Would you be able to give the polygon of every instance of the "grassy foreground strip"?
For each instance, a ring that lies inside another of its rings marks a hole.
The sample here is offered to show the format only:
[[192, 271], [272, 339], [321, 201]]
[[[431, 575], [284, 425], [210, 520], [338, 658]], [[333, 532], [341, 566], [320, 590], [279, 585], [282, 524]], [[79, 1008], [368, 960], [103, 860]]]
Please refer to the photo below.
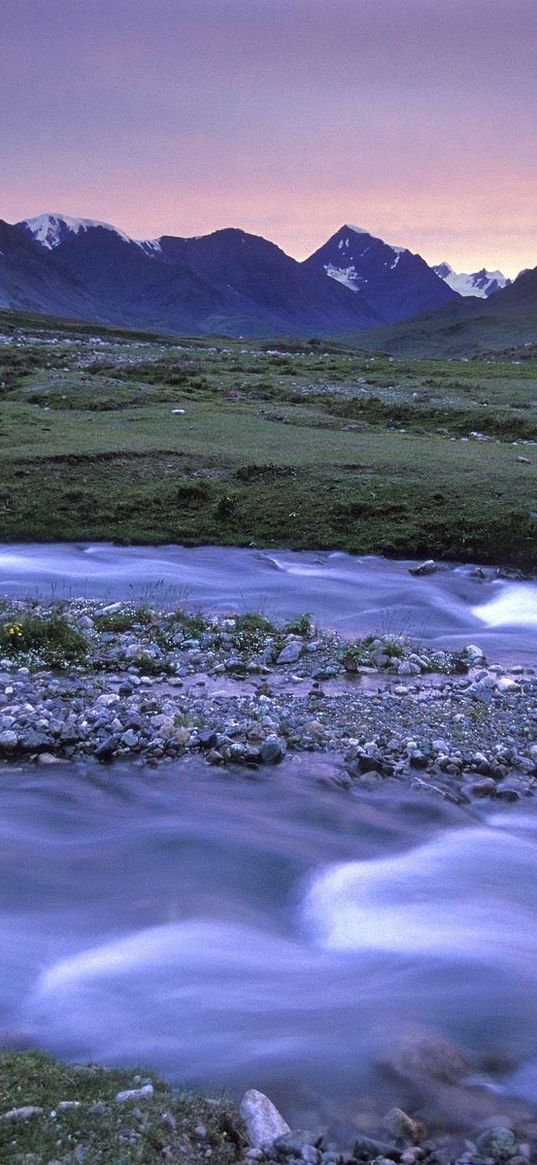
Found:
[[4, 336], [0, 349], [0, 540], [112, 540], [128, 543], [176, 543], [341, 548], [352, 552], [470, 559], [534, 569], [537, 559], [537, 379], [534, 363], [402, 361], [344, 346], [313, 341], [281, 345], [216, 339], [173, 341], [46, 327], [26, 326]]
[[172, 1165], [197, 1165], [210, 1159], [213, 1165], [230, 1165], [237, 1160], [244, 1138], [237, 1109], [227, 1100], [208, 1098], [190, 1093], [173, 1093], [167, 1083], [139, 1071], [60, 1063], [38, 1051], [7, 1052], [0, 1055], [0, 1160], [7, 1165], [23, 1162], [27, 1165], [104, 1165], [151, 1165], [165, 1161]]

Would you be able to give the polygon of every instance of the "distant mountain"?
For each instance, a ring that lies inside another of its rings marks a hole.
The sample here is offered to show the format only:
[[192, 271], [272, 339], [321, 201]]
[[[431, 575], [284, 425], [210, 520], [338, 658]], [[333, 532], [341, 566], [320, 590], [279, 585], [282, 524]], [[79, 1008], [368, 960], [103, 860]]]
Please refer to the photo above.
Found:
[[52, 251], [71, 236], [85, 233], [94, 228], [100, 228], [114, 233], [127, 242], [133, 241], [125, 233], [112, 225], [95, 220], [80, 218], [59, 214], [48, 213], [36, 217], [24, 220], [16, 224], [21, 231], [38, 243], [44, 248]]
[[321, 271], [365, 300], [387, 322], [398, 322], [457, 300], [458, 296], [426, 263], [422, 258], [403, 247], [392, 246], [357, 226], [345, 225], [304, 262], [304, 266], [311, 270]]
[[99, 222], [56, 215], [43, 215], [17, 224], [21, 234], [32, 240], [82, 286], [89, 299], [93, 297], [101, 312], [116, 322], [183, 332], [224, 332], [248, 335], [318, 333], [322, 335], [342, 334], [384, 322], [384, 317], [369, 306], [366, 299], [359, 302], [344, 289], [328, 283], [320, 273], [306, 268], [268, 241], [235, 229], [221, 230], [207, 236], [188, 239], [169, 236], [149, 241], [134, 241], [116, 228]]
[[88, 296], [78, 280], [62, 268], [51, 255], [46, 253], [16, 227], [0, 220], [0, 307], [15, 310], [34, 311], [64, 316], [93, 318], [101, 322], [107, 322], [92, 297]]
[[505, 359], [521, 359], [527, 350], [533, 350], [537, 342], [537, 267], [523, 272], [510, 284], [485, 300], [467, 297], [434, 312], [429, 312], [398, 325], [360, 334], [359, 339], [360, 346], [381, 350], [400, 356], [431, 358], [466, 358], [481, 356], [494, 358], [495, 354], [505, 354]]
[[474, 297], [486, 299], [497, 291], [509, 286], [513, 282], [499, 271], [490, 272], [484, 268], [472, 274], [458, 273], [445, 261], [433, 267], [434, 272], [462, 297]]
[[198, 276], [220, 288], [224, 287], [237, 297], [237, 304], [273, 321], [275, 327], [287, 330], [291, 321], [294, 330], [302, 333], [317, 329], [325, 334], [327, 330], [347, 331], [357, 326], [366, 327], [384, 320], [382, 314], [373, 310], [367, 300], [359, 304], [341, 287], [328, 285], [322, 274], [289, 257], [275, 244], [237, 229], [230, 228], [217, 231], [207, 236], [182, 239], [166, 235], [157, 241], [161, 257], [170, 264], [181, 263]]

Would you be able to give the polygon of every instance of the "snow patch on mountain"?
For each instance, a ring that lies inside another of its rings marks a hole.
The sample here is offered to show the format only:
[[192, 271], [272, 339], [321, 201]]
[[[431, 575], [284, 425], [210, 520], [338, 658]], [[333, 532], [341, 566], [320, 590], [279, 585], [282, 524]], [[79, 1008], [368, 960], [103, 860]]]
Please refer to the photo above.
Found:
[[511, 280], [506, 277], [501, 271], [488, 271], [484, 268], [477, 272], [471, 274], [465, 273], [456, 273], [452, 267], [445, 261], [433, 267], [434, 271], [446, 284], [463, 297], [475, 297], [485, 299], [497, 291], [511, 284]]
[[78, 235], [94, 228], [101, 228], [112, 232], [127, 242], [132, 242], [129, 236], [115, 226], [96, 220], [81, 218], [55, 213], [48, 213], [18, 222], [17, 226], [25, 231], [46, 249], [53, 250], [58, 246], [71, 234]]
[[357, 292], [367, 283], [367, 279], [359, 275], [354, 264], [344, 268], [339, 268], [330, 263], [324, 266], [327, 275], [345, 286], [353, 292]]
[[[388, 244], [361, 228], [346, 223], [337, 244], [337, 248], [341, 256], [341, 265], [332, 262], [324, 263], [324, 269], [327, 275], [345, 286], [353, 292], [359, 292], [368, 284], [368, 278], [357, 269], [357, 265], [371, 250], [373, 245], [380, 244], [385, 249], [384, 253], [392, 256], [391, 260], [387, 257], [383, 263], [383, 268], [393, 270], [398, 266], [401, 256], [406, 252], [407, 248]], [[359, 243], [343, 232], [350, 231], [362, 237]]]

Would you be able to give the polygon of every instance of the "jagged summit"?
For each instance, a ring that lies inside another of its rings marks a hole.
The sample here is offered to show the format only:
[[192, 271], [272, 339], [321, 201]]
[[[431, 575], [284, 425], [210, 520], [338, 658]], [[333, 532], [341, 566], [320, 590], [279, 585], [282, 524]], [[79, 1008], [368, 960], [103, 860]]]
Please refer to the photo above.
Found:
[[456, 273], [449, 263], [444, 261], [433, 268], [436, 274], [449, 286], [461, 296], [468, 297], [487, 298], [497, 291], [510, 285], [512, 281], [500, 271], [489, 271], [483, 268], [473, 274], [461, 273]]

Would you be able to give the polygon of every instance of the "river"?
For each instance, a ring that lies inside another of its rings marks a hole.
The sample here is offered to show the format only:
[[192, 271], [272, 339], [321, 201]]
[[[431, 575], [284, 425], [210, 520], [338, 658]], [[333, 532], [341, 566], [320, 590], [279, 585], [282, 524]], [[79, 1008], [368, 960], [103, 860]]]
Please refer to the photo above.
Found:
[[[150, 1064], [178, 1084], [226, 1091], [235, 1097], [249, 1085], [268, 1091], [292, 1121], [343, 1123], [347, 1110], [408, 1101], [409, 1081], [388, 1078], [381, 1066], [396, 1060], [405, 1041], [426, 1035], [451, 1041], [469, 1057], [468, 1082], [446, 1091], [432, 1081], [411, 1082], [411, 1097], [447, 1124], [536, 1097], [537, 1015], [537, 838], [535, 813], [530, 809], [469, 811], [411, 794], [342, 795], [323, 789], [314, 780], [317, 762], [304, 759], [252, 775], [208, 771], [199, 759], [147, 771], [119, 765], [107, 771], [91, 764], [4, 772], [1, 788], [0, 873], [3, 939], [0, 954], [0, 1016], [7, 1043], [39, 1045], [61, 1056], [110, 1063]], [[495, 1060], [505, 1065], [498, 1079], [486, 1066]]]
[[263, 611], [269, 617], [286, 618], [306, 611], [323, 624], [349, 636], [386, 633], [403, 634], [455, 649], [478, 637], [479, 644], [494, 661], [533, 663], [537, 655], [537, 582], [509, 581], [487, 568], [481, 578], [471, 566], [441, 564], [435, 574], [416, 578], [408, 572], [413, 562], [326, 552], [265, 551], [222, 547], [119, 547], [108, 544], [44, 544], [0, 545], [0, 594], [33, 595], [44, 598], [80, 595], [112, 600], [154, 601], [162, 605], [181, 603], [220, 611], [230, 609]]
[[[6, 1046], [38, 1045], [64, 1058], [153, 1066], [179, 1085], [225, 1091], [237, 1098], [245, 1086], [266, 1089], [294, 1125], [324, 1125], [343, 1142], [352, 1128], [373, 1126], [394, 1102], [423, 1112], [432, 1127], [464, 1127], [489, 1114], [534, 1110], [537, 1100], [537, 815], [531, 801], [522, 806], [462, 808], [386, 785], [375, 792], [334, 792], [317, 783], [323, 758], [305, 757], [253, 773], [208, 770], [197, 756], [157, 767], [60, 763], [54, 766], [5, 765], [0, 786], [0, 1026]], [[207, 606], [260, 608], [280, 616], [305, 609], [349, 634], [412, 621], [412, 630], [442, 643], [475, 639], [488, 650], [535, 662], [536, 585], [494, 579], [476, 580], [466, 568], [442, 570], [427, 579], [409, 576], [408, 565], [339, 555], [77, 546], [24, 546], [0, 550], [0, 591], [48, 596], [79, 592], [108, 598], [157, 596]], [[443, 1081], [416, 1067], [413, 1048], [423, 1040], [453, 1043], [469, 1061], [460, 1080]]]

